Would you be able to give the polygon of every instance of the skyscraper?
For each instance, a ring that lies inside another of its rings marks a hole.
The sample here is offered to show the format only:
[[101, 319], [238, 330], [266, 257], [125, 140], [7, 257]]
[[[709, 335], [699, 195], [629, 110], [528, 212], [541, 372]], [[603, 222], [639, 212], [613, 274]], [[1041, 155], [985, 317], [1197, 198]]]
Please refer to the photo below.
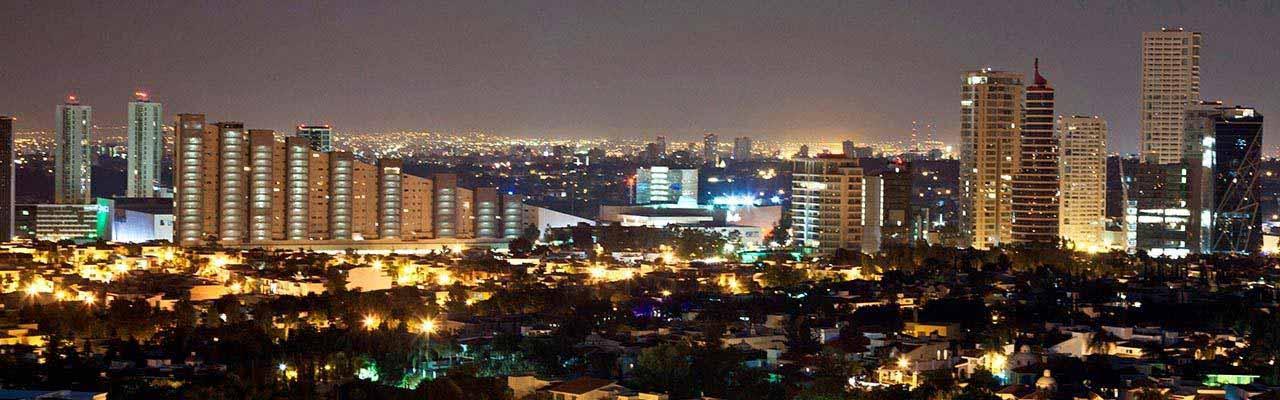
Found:
[[204, 179], [208, 175], [216, 173], [216, 153], [208, 151], [216, 141], [216, 132], [206, 126], [206, 117], [202, 114], [179, 114], [175, 127], [174, 184], [175, 243], [188, 246], [201, 244], [206, 237], [216, 235], [212, 225], [209, 221], [216, 212], [216, 179]]
[[752, 138], [748, 137], [737, 137], [734, 141], [734, 145], [732, 154], [732, 158], [736, 161], [748, 161], [752, 158], [753, 144]]
[[1034, 84], [1025, 89], [1025, 102], [1021, 124], [1019, 168], [1014, 172], [1012, 203], [1013, 210], [1012, 239], [1018, 243], [1056, 243], [1059, 238], [1059, 152], [1054, 117], [1055, 92], [1039, 71], [1037, 58], [1034, 69]]
[[12, 241], [14, 234], [14, 145], [14, 128], [15, 118], [7, 116], [0, 116], [0, 242], [7, 242]]
[[718, 148], [719, 144], [717, 135], [713, 133], [708, 133], [704, 135], [703, 148], [703, 157], [705, 163], [716, 164], [719, 162], [719, 157]]
[[1157, 32], [1145, 32], [1142, 37], [1142, 63], [1140, 140], [1143, 161], [1164, 164], [1181, 162], [1184, 113], [1187, 107], [1200, 99], [1200, 57], [1201, 33], [1165, 28]]
[[962, 96], [960, 211], [962, 242], [985, 249], [1012, 241], [1012, 182], [1019, 165], [1021, 140], [1020, 136], [1024, 102], [1023, 75], [1016, 73], [984, 69], [966, 72], [963, 76]]
[[92, 110], [90, 106], [80, 105], [76, 96], [69, 96], [65, 103], [57, 107], [57, 115], [54, 184], [55, 202], [59, 204], [89, 204], [91, 200], [91, 164], [89, 140], [92, 134]]
[[1262, 229], [1258, 210], [1260, 203], [1260, 169], [1261, 165], [1263, 116], [1253, 108], [1236, 106], [1222, 108], [1220, 114], [1213, 118], [1214, 134], [1214, 160], [1212, 176], [1213, 206], [1212, 238], [1211, 243], [1212, 251], [1239, 254], [1255, 254], [1261, 249]]
[[1073, 116], [1058, 118], [1058, 130], [1060, 138], [1061, 170], [1060, 188], [1061, 192], [1060, 231], [1062, 238], [1074, 244], [1075, 248], [1083, 250], [1099, 250], [1103, 248], [1103, 234], [1105, 229], [1106, 189], [1106, 144], [1108, 129], [1106, 120], [1096, 116]]
[[299, 125], [296, 132], [296, 136], [307, 139], [310, 144], [311, 149], [320, 152], [328, 152], [333, 151], [332, 142], [332, 128], [328, 125]]
[[161, 163], [163, 151], [163, 116], [161, 103], [151, 102], [146, 92], [136, 92], [134, 101], [128, 104], [127, 137], [127, 178], [126, 197], [156, 197], [161, 175]]

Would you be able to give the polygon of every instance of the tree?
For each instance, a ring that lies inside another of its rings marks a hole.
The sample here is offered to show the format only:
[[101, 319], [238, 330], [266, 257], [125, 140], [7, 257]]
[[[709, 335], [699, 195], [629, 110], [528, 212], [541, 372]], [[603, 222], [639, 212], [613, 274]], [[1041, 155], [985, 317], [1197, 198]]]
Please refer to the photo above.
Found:
[[668, 393], [674, 398], [686, 398], [696, 394], [692, 389], [693, 378], [690, 357], [691, 349], [685, 344], [664, 343], [641, 351], [637, 359], [636, 365], [633, 371], [636, 386], [643, 390]]
[[782, 288], [795, 286], [805, 281], [805, 273], [801, 270], [787, 265], [779, 264], [765, 265], [761, 278], [764, 282], [765, 286], [772, 288]]

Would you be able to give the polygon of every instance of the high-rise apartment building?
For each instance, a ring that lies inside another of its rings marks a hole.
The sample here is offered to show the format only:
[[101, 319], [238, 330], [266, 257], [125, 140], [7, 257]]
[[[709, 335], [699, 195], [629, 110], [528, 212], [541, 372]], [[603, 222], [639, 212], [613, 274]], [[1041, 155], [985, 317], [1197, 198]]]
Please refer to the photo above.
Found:
[[790, 211], [792, 224], [791, 237], [800, 245], [813, 248], [823, 254], [832, 254], [838, 249], [861, 251], [863, 242], [864, 188], [863, 170], [855, 160], [837, 156], [821, 156], [813, 158], [797, 158], [792, 161], [792, 203]]
[[712, 164], [718, 164], [719, 160], [718, 146], [719, 147], [718, 135], [712, 133], [708, 133], [704, 135], [702, 154], [704, 162]]
[[1058, 129], [1060, 140], [1061, 170], [1060, 191], [1061, 195], [1060, 222], [1060, 236], [1078, 249], [1098, 251], [1104, 248], [1103, 238], [1106, 216], [1106, 144], [1108, 132], [1107, 121], [1097, 116], [1058, 117]]
[[320, 152], [329, 152], [333, 151], [332, 140], [332, 129], [330, 125], [298, 125], [296, 132], [296, 136], [306, 139], [309, 142], [311, 149]]
[[16, 119], [8, 116], [0, 116], [0, 242], [8, 242], [14, 239], [14, 198], [15, 189], [14, 152], [14, 126]]
[[322, 152], [313, 149], [310, 139], [294, 136], [278, 139], [271, 130], [245, 130], [242, 123], [226, 122], [206, 124], [203, 114], [179, 114], [175, 133], [178, 144], [175, 148], [175, 241], [184, 246], [202, 245], [215, 241], [225, 245], [265, 244], [308, 241], [339, 244], [363, 240], [380, 240], [399, 246], [401, 242], [434, 239], [499, 239], [506, 236], [504, 229], [520, 230], [523, 226], [523, 198], [519, 196], [500, 196], [494, 187], [467, 189], [458, 187], [455, 174], [437, 174], [431, 179], [405, 174], [400, 159], [379, 159], [372, 163], [361, 161], [349, 152]]
[[1056, 243], [1059, 239], [1059, 144], [1055, 129], [1055, 91], [1040, 73], [1036, 59], [1034, 71], [1034, 84], [1026, 87], [1020, 136], [1018, 168], [1013, 175], [1012, 196], [1013, 215], [1012, 228], [1012, 238], [1014, 243]]
[[151, 101], [146, 92], [136, 92], [134, 101], [128, 103], [127, 138], [127, 174], [126, 197], [156, 197], [160, 186], [161, 168], [164, 148], [163, 137], [163, 115], [161, 103]]
[[911, 244], [916, 238], [916, 233], [913, 228], [914, 214], [912, 205], [913, 187], [913, 169], [911, 164], [903, 162], [899, 159], [895, 159], [881, 174], [883, 182], [883, 212], [880, 237], [882, 244], [903, 246]]
[[748, 161], [752, 159], [753, 145], [753, 139], [749, 137], [737, 137], [734, 141], [734, 145], [732, 153], [732, 158], [736, 161]]
[[1140, 132], [1141, 150], [1143, 161], [1163, 164], [1180, 163], [1183, 147], [1184, 113], [1188, 107], [1200, 99], [1200, 59], [1201, 33], [1166, 28], [1156, 32], [1145, 32], [1142, 37], [1142, 80], [1141, 85]]
[[57, 107], [57, 118], [55, 148], [54, 194], [56, 204], [91, 204], [91, 161], [90, 143], [93, 127], [91, 106], [81, 105], [75, 96], [69, 96], [65, 103]]
[[960, 210], [962, 242], [985, 249], [1012, 241], [1013, 203], [1013, 176], [1019, 171], [1021, 152], [1021, 127], [1024, 103], [1023, 75], [1016, 73], [985, 69], [966, 72], [963, 77], [962, 96]]

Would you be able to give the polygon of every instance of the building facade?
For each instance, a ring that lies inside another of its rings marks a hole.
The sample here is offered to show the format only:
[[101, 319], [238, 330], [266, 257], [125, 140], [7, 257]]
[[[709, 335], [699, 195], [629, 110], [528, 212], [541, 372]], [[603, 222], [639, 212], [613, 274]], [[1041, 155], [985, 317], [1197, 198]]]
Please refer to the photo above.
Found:
[[505, 226], [522, 227], [524, 212], [502, 211], [507, 208], [522, 209], [523, 203], [505, 204], [506, 200], [523, 202], [522, 196], [499, 197], [495, 188], [458, 188], [456, 174], [438, 174], [429, 179], [406, 174], [400, 159], [380, 159], [373, 162], [360, 161], [349, 152], [325, 152], [314, 150], [310, 139], [296, 136], [277, 138], [271, 130], [246, 130], [241, 123], [222, 122], [208, 125], [203, 114], [180, 114], [175, 129], [177, 142], [173, 237], [180, 245], [197, 246], [215, 242], [227, 245], [272, 245], [316, 241], [331, 245], [375, 239], [390, 243], [436, 239], [501, 239]]
[[163, 131], [164, 126], [162, 104], [151, 101], [146, 93], [140, 92], [134, 94], [136, 99], [128, 104], [127, 136], [127, 174], [126, 197], [156, 197], [159, 191], [163, 153], [164, 152]]
[[718, 148], [719, 146], [718, 135], [711, 133], [704, 134], [702, 154], [705, 163], [716, 164], [719, 162], [719, 152]]
[[1156, 32], [1144, 32], [1142, 38], [1142, 65], [1140, 135], [1142, 159], [1147, 162], [1166, 164], [1181, 162], [1183, 141], [1184, 113], [1187, 107], [1200, 99], [1200, 59], [1201, 33], [1166, 28]]
[[732, 159], [736, 161], [749, 161], [752, 159], [753, 147], [753, 139], [750, 137], [737, 137], [734, 141], [734, 145], [732, 153]]
[[1035, 63], [1034, 84], [1025, 89], [1025, 100], [1021, 125], [1019, 168], [1014, 172], [1012, 188], [1012, 205], [1013, 209], [1012, 238], [1014, 243], [1056, 243], [1059, 239], [1059, 192], [1060, 188], [1059, 163], [1059, 141], [1055, 131], [1054, 109], [1055, 103], [1055, 92], [1038, 70], [1038, 58]]
[[1107, 192], [1106, 147], [1108, 128], [1106, 120], [1096, 116], [1058, 117], [1058, 129], [1060, 140], [1061, 171], [1060, 190], [1061, 195], [1060, 224], [1061, 237], [1077, 249], [1100, 251], [1104, 247], [1103, 236], [1106, 225]]
[[683, 206], [696, 206], [698, 197], [698, 169], [675, 169], [663, 166], [651, 167], [639, 168], [636, 174], [634, 199], [636, 204], [675, 204]]
[[57, 118], [55, 146], [54, 195], [56, 204], [91, 204], [91, 155], [89, 142], [92, 136], [93, 125], [92, 120], [92, 107], [80, 104], [76, 96], [70, 96], [65, 103], [57, 107]]
[[813, 158], [797, 158], [792, 161], [792, 171], [791, 238], [800, 245], [816, 249], [819, 253], [830, 254], [839, 249], [858, 251], [862, 249], [863, 236], [864, 192], [863, 171], [857, 161], [839, 156], [821, 156]]
[[1024, 103], [1023, 79], [1022, 74], [986, 69], [966, 72], [963, 77], [961, 101], [962, 119], [961, 129], [960, 226], [962, 243], [983, 249], [1008, 243], [1012, 240], [1013, 204], [1013, 176], [1018, 170], [1021, 154], [1021, 126]]

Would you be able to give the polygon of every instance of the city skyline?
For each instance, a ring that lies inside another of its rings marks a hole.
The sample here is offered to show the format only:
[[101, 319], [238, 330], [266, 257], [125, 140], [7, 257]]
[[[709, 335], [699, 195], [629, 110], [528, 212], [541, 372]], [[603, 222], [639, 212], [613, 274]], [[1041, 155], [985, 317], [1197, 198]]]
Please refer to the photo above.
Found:
[[[814, 3], [807, 7], [734, 7], [711, 5], [592, 7], [588, 5], [524, 3], [503, 7], [442, 5], [429, 16], [375, 4], [357, 8], [266, 5], [229, 10], [111, 7], [40, 3], [0, 38], [16, 45], [11, 56], [24, 61], [10, 69], [13, 95], [0, 100], [0, 107], [19, 118], [21, 130], [51, 130], [54, 119], [50, 105], [71, 92], [99, 110], [99, 125], [124, 124], [125, 114], [116, 111], [134, 90], [147, 90], [165, 103], [169, 113], [201, 112], [219, 119], [229, 115], [278, 132], [301, 123], [324, 122], [341, 132], [414, 130], [487, 131], [515, 136], [572, 137], [628, 137], [664, 134], [681, 142], [711, 131], [720, 135], [817, 141], [907, 139], [913, 120], [936, 125], [939, 139], [958, 143], [959, 121], [954, 117], [957, 71], [988, 67], [1029, 74], [1033, 57], [1040, 57], [1059, 90], [1059, 115], [1100, 115], [1112, 123], [1109, 151], [1137, 152], [1141, 34], [1167, 25], [1204, 33], [1202, 97], [1271, 110], [1277, 102], [1275, 82], [1249, 79], [1277, 56], [1256, 44], [1276, 35], [1273, 6], [1257, 4], [1013, 4], [1004, 13], [987, 13], [982, 3], [947, 11], [920, 4], [866, 6]], [[124, 22], [108, 26], [59, 29], [81, 13]], [[245, 30], [232, 35], [204, 31], [234, 17]], [[317, 26], [283, 27], [273, 19], [284, 16], [311, 19]], [[204, 60], [238, 58], [246, 61], [215, 69]], [[174, 26], [172, 22], [196, 17], [209, 19], [209, 24]], [[1010, 15], [1020, 22], [1009, 24], [979, 23]], [[101, 63], [69, 63], [80, 56], [104, 58]], [[40, 48], [65, 43], [67, 52], [40, 52]], [[203, 56], [184, 61], [178, 56], [192, 51]], [[1065, 16], [1079, 23], [1046, 23]], [[420, 18], [412, 27], [396, 21]], [[124, 57], [106, 57], [106, 52], [121, 52]], [[151, 29], [176, 35], [150, 35]], [[254, 97], [238, 89], [253, 87]]]

